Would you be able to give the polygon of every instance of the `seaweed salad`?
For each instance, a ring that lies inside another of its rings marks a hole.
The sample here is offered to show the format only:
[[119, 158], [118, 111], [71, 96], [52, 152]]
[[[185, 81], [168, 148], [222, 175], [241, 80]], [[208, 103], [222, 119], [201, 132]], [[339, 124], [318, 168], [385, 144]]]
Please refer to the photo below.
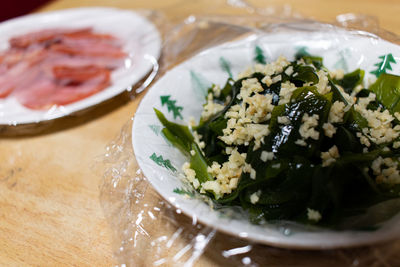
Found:
[[400, 76], [384, 73], [367, 88], [364, 84], [364, 70], [358, 69], [345, 75], [342, 70], [330, 71], [323, 65], [322, 57], [297, 54], [294, 61], [289, 61], [283, 56], [268, 64], [256, 64], [238, 75], [237, 79], [229, 78], [224, 86], [213, 85], [209, 90], [198, 125], [181, 125], [167, 120], [159, 110], [155, 109], [156, 115], [164, 127], [162, 133], [175, 147], [180, 149], [189, 159], [181, 168], [186, 178], [200, 194], [208, 195], [218, 205], [239, 206], [248, 212], [250, 220], [255, 223], [268, 221], [285, 220], [336, 228], [349, 218], [366, 213], [370, 207], [399, 197], [400, 187], [399, 163], [400, 157]]

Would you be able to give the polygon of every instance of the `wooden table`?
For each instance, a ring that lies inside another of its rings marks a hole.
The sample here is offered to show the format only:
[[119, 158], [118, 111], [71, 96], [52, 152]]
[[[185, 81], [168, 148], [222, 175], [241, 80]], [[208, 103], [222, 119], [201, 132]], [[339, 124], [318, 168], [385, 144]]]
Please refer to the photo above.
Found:
[[[17, 137], [0, 138], [0, 266], [58, 266], [62, 265], [83, 266], [111, 266], [116, 264], [112, 256], [111, 241], [111, 232], [104, 218], [99, 201], [99, 185], [102, 178], [94, 174], [90, 167], [96, 157], [102, 154], [107, 143], [117, 135], [123, 125], [134, 113], [141, 97], [127, 103], [121, 96], [93, 112], [89, 116], [67, 118], [46, 128], [43, 133]], [[273, 0], [267, 1], [255, 0], [249, 2], [261, 8], [286, 4], [305, 16], [325, 21], [333, 21], [338, 14], [352, 12], [372, 15], [378, 18], [382, 27], [400, 35], [400, 2], [396, 0], [345, 0], [331, 1], [309, 0]], [[233, 14], [238, 10], [224, 7], [224, 1], [135, 0], [57, 0], [38, 11], [47, 11], [84, 6], [111, 6], [129, 9], [144, 8], [161, 9], [171, 21], [178, 21], [190, 14], [205, 12]], [[216, 8], [210, 9], [211, 4]]]

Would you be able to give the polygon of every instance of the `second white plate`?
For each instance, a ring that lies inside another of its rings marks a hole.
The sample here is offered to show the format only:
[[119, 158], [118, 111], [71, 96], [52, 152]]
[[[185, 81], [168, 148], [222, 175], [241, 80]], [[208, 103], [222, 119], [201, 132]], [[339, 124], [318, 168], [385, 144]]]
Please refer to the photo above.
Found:
[[79, 8], [24, 16], [4, 22], [0, 24], [0, 51], [7, 49], [9, 39], [14, 36], [49, 28], [78, 28], [91, 27], [98, 32], [111, 34], [120, 39], [123, 44], [123, 49], [129, 56], [125, 66], [113, 71], [111, 79], [111, 86], [91, 96], [71, 104], [59, 107], [55, 107], [45, 111], [30, 110], [22, 106], [11, 96], [4, 99], [0, 99], [0, 125], [8, 124], [13, 125], [38, 122], [58, 118], [89, 107], [99, 103], [119, 94], [126, 90], [139, 81], [152, 69], [154, 64], [159, 59], [161, 48], [161, 37], [155, 26], [148, 20], [135, 12], [111, 8]]

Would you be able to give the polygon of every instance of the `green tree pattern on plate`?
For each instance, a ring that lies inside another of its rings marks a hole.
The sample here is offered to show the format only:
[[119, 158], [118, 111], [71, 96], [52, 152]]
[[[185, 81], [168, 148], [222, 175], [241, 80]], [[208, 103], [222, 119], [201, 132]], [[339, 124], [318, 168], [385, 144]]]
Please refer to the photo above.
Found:
[[162, 126], [158, 125], [151, 124], [153, 125], [149, 125], [149, 128], [158, 136], [160, 135], [162, 128]]
[[160, 155], [161, 156], [157, 156], [154, 152], [149, 158], [154, 161], [157, 165], [161, 166], [174, 172], [176, 172], [176, 168], [171, 164], [170, 160], [166, 159], [162, 159], [164, 158]]
[[262, 49], [262, 48], [257, 45], [258, 46], [255, 46], [254, 52], [255, 56], [254, 57], [254, 61], [261, 64], [266, 64], [266, 58]]
[[157, 125], [153, 124], [152, 125], [148, 125], [151, 130], [158, 136], [161, 136], [165, 141], [168, 146], [172, 147], [172, 145], [162, 132], [162, 128], [164, 128], [160, 125]]
[[172, 97], [169, 95], [163, 95], [165, 96], [160, 96], [162, 106], [166, 105], [168, 109], [168, 112], [172, 112], [173, 114], [174, 119], [176, 119], [178, 117], [181, 119], [183, 119], [181, 112], [183, 109], [183, 107], [179, 106], [176, 105], [176, 100], [171, 100], [170, 98]]
[[300, 46], [296, 47], [297, 51], [295, 56], [298, 57], [306, 56], [310, 56], [310, 53], [306, 50], [308, 50], [308, 47], [304, 46]]
[[386, 70], [392, 70], [391, 63], [396, 64], [396, 62], [392, 54], [390, 52], [389, 54], [383, 55], [379, 57], [381, 60], [381, 61], [373, 65], [379, 67], [375, 70], [370, 72], [370, 73], [376, 75], [374, 76], [379, 77], [382, 73], [386, 73]]
[[345, 49], [338, 52], [338, 54], [339, 60], [334, 64], [334, 68], [337, 69], [343, 69], [346, 74], [349, 70], [348, 65], [346, 58], [350, 57], [351, 55], [351, 53], [349, 49]]
[[212, 84], [203, 76], [199, 73], [194, 72], [196, 71], [191, 70], [190, 73], [192, 88], [193, 88], [196, 95], [199, 99], [204, 100], [207, 95], [208, 89], [209, 88], [210, 88]]
[[182, 195], [188, 195], [190, 197], [194, 197], [194, 193], [188, 190], [181, 188], [175, 188], [173, 191], [174, 193]]
[[227, 72], [230, 78], [234, 78], [233, 77], [231, 70], [231, 66], [229, 61], [223, 57], [220, 57], [219, 61], [221, 69], [226, 72]]

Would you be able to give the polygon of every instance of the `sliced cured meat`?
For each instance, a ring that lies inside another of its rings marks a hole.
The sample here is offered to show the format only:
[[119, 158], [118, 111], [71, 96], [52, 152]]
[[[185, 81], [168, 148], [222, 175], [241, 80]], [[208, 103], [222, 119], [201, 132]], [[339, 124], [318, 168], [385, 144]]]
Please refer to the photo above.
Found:
[[47, 109], [55, 105], [66, 105], [80, 100], [96, 93], [102, 90], [110, 84], [110, 71], [105, 71], [100, 73], [93, 78], [80, 84], [68, 85], [60, 85], [51, 78], [46, 75], [42, 75], [32, 84], [23, 90], [20, 90], [15, 93], [17, 100], [24, 106], [31, 109]]
[[90, 32], [93, 30], [90, 28], [85, 28], [81, 29], [74, 30], [70, 29], [47, 29], [26, 34], [19, 36], [14, 37], [9, 40], [11, 47], [16, 48], [26, 48], [32, 44], [43, 43], [49, 41], [55, 42], [61, 38], [63, 34], [70, 33], [68, 34], [75, 33], [81, 33]]
[[110, 42], [111, 41], [119, 42], [119, 40], [115, 37], [111, 35], [107, 34], [93, 33], [95, 32], [90, 31], [86, 32], [82, 31], [76, 31], [72, 32], [69, 32], [64, 34], [63, 36], [64, 38], [77, 39], [90, 39], [98, 41], [102, 41], [101, 40]]
[[22, 84], [28, 79], [31, 79], [33, 75], [36, 75], [34, 70], [32, 70], [27, 62], [21, 62], [17, 64], [12, 68], [8, 70], [1, 75], [0, 76], [0, 98], [4, 98], [11, 94], [13, 90], [20, 86]]
[[98, 56], [103, 57], [117, 58], [121, 58], [126, 57], [126, 53], [125, 53], [118, 47], [105, 43], [97, 43], [95, 44], [91, 41], [81, 40], [77, 41], [73, 41], [69, 40], [64, 42], [58, 43], [51, 46], [51, 50], [58, 52], [67, 54], [73, 56], [89, 56], [94, 57]]
[[53, 62], [54, 65], [64, 65], [72, 67], [78, 67], [78, 68], [83, 66], [94, 65], [112, 70], [122, 66], [124, 61], [124, 58], [114, 58], [98, 57], [94, 57], [80, 56], [78, 57], [68, 57], [56, 58], [52, 61], [51, 59], [49, 62]]
[[126, 55], [122, 50], [120, 41], [112, 35], [95, 33], [89, 28], [81, 29], [49, 29], [18, 36], [10, 39], [10, 49], [0, 54], [0, 99], [12, 95], [24, 106], [33, 109], [45, 109], [55, 105], [65, 105], [78, 101], [102, 90], [110, 85], [110, 78], [112, 70], [123, 65]]
[[94, 77], [103, 75], [109, 73], [109, 70], [95, 65], [83, 66], [76, 67], [72, 66], [64, 65], [58, 65], [54, 66], [52, 70], [54, 79], [60, 84], [65, 85], [71, 85], [80, 84], [94, 78]]

